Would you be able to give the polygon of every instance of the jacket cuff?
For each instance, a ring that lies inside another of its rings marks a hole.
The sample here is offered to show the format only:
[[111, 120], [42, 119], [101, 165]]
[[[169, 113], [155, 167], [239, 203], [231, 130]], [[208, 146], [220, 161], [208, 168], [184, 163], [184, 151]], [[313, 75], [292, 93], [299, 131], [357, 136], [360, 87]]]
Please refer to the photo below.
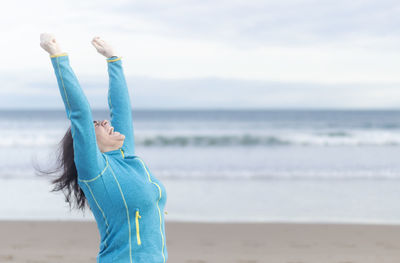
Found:
[[68, 56], [68, 55], [65, 51], [64, 53], [54, 54], [55, 55], [50, 55], [50, 58], [58, 57], [63, 56]]
[[121, 60], [122, 57], [113, 56], [113, 57], [107, 59], [107, 62], [114, 62], [120, 60]]

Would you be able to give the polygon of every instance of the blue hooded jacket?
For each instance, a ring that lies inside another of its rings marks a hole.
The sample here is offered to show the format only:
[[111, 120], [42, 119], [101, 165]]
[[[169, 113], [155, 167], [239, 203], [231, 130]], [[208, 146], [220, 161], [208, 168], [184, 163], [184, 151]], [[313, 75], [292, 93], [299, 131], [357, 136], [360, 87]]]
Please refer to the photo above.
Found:
[[111, 124], [115, 130], [126, 136], [123, 145], [120, 149], [102, 153], [98, 148], [90, 106], [69, 63], [69, 57], [67, 53], [50, 56], [67, 115], [71, 123], [71, 131], [73, 139], [74, 159], [78, 174], [78, 183], [83, 191], [96, 220], [101, 240], [97, 262], [106, 263], [165, 263], [168, 257], [165, 234], [164, 217], [164, 209], [167, 197], [165, 188], [161, 182], [155, 177], [141, 158], [135, 155], [132, 116], [128, 89], [123, 71], [121, 57], [114, 57], [107, 59], [109, 78], [108, 100], [111, 116]]

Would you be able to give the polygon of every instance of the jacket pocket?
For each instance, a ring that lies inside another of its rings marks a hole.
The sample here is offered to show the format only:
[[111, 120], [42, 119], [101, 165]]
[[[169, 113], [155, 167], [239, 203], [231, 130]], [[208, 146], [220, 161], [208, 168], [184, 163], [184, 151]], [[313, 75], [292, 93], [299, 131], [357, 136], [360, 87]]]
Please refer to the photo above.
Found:
[[137, 240], [137, 244], [140, 245], [141, 245], [140, 235], [139, 218], [141, 218], [140, 213], [139, 215], [139, 210], [140, 209], [136, 208], [135, 219], [136, 230]]

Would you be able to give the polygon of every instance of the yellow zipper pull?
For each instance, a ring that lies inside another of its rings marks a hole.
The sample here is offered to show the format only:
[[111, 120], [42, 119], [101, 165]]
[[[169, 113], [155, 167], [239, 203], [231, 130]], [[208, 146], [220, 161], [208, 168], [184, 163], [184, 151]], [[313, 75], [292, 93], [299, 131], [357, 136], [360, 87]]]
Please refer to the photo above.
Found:
[[168, 214], [168, 212], [166, 211], [163, 213]]
[[141, 244], [139, 229], [139, 221], [138, 219], [142, 217], [139, 215], [139, 211], [140, 210], [136, 209], [136, 214], [135, 221], [136, 225], [137, 241], [138, 245], [142, 245]]

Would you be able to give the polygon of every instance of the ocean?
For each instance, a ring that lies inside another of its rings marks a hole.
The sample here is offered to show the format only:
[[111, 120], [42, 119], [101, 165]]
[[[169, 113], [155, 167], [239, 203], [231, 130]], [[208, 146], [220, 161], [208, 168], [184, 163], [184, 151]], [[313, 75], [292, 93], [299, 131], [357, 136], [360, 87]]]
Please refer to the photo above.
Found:
[[[156, 177], [162, 181], [167, 190], [166, 220], [181, 221], [236, 222], [273, 222], [400, 223], [400, 161], [400, 111], [366, 110], [133, 110], [133, 119], [135, 142], [135, 153], [143, 159]], [[63, 110], [0, 110], [0, 189], [0, 219], [67, 220], [94, 220], [89, 210], [84, 213], [70, 210], [61, 193], [50, 192], [51, 187], [49, 179], [37, 176], [32, 166], [36, 164], [45, 169], [54, 164], [57, 145], [70, 124]], [[107, 110], [93, 110], [94, 119], [109, 119]]]

